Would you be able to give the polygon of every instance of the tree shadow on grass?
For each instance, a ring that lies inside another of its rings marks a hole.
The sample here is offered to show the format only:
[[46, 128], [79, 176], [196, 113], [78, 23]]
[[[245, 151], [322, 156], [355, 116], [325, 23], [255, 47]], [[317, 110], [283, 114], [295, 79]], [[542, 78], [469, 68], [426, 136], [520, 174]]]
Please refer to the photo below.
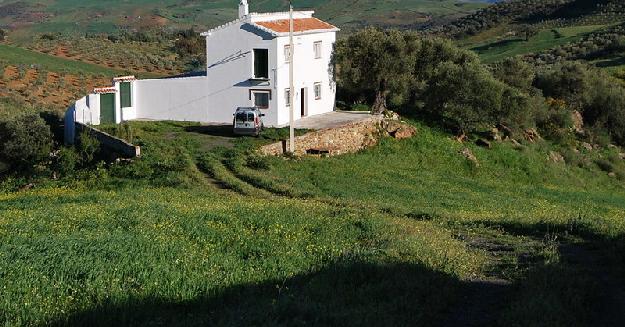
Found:
[[522, 42], [525, 40], [518, 38], [515, 39], [506, 39], [491, 43], [490, 43], [472, 48], [471, 50], [481, 53], [496, 48], [500, 48], [507, 47], [514, 44]]
[[[556, 233], [571, 233], [583, 239], [583, 244], [560, 242], [561, 261], [548, 264], [538, 263], [519, 280], [513, 283], [499, 280], [461, 280], [453, 275], [435, 271], [420, 264], [388, 263], [384, 264], [352, 259], [346, 259], [312, 272], [294, 276], [283, 280], [273, 280], [234, 286], [222, 289], [208, 289], [191, 300], [181, 301], [156, 297], [133, 297], [121, 302], [107, 302], [48, 324], [53, 326], [76, 325], [99, 326], [153, 326], [260, 325], [399, 326], [570, 326], [617, 326], [623, 322], [622, 280], [616, 278], [624, 263], [608, 260], [606, 252], [623, 248], [623, 238], [607, 240], [582, 224], [509, 224], [484, 221], [480, 224], [514, 235], [539, 238]], [[600, 270], [594, 266], [608, 264]]]
[[154, 325], [177, 326], [234, 325], [310, 325], [355, 326], [371, 325], [378, 326], [434, 325], [442, 312], [452, 303], [463, 286], [457, 278], [418, 265], [398, 264], [375, 264], [363, 262], [343, 262], [335, 264], [316, 272], [300, 275], [284, 280], [273, 280], [256, 284], [240, 285], [221, 290], [212, 290], [192, 300], [178, 302], [160, 298], [134, 298], [123, 303], [106, 303], [96, 308], [75, 314], [62, 321], [52, 322], [52, 326], [74, 325], [97, 326], [137, 326]]
[[233, 132], [232, 124], [226, 124], [222, 125], [205, 125], [191, 126], [185, 127], [185, 131], [188, 132], [196, 133], [213, 136], [233, 138], [237, 137]]
[[625, 65], [625, 55], [621, 57], [612, 58], [610, 59], [601, 61], [594, 64], [598, 67], [603, 68], [607, 68], [621, 66]]
[[511, 235], [543, 240], [545, 247], [543, 251], [552, 251], [557, 254], [557, 258], [549, 259], [548, 254], [546, 263], [537, 265], [512, 287], [514, 296], [502, 316], [502, 321], [513, 321], [522, 326], [556, 325], [569, 326], [625, 326], [625, 254], [625, 235], [610, 237], [599, 234], [580, 219], [572, 219], [567, 224], [538, 223], [530, 224], [482, 221], [477, 224], [498, 229]]

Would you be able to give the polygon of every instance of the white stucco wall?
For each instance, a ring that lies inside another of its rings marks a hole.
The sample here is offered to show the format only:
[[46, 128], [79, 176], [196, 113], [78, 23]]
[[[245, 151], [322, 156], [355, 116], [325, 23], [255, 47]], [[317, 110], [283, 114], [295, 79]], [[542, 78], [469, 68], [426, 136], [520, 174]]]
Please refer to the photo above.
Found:
[[74, 144], [75, 134], [75, 123], [77, 122], [87, 124], [96, 125], [100, 125], [100, 99], [98, 94], [90, 94], [76, 101], [66, 112], [64, 118], [64, 136], [66, 144]]
[[[275, 126], [278, 120], [275, 81], [275, 70], [277, 59], [275, 38], [267, 33], [255, 29], [250, 24], [244, 22], [233, 24], [211, 35], [206, 37], [207, 59], [207, 92], [212, 110], [217, 116], [225, 115], [231, 117], [237, 107], [253, 106], [254, 102], [250, 95], [250, 91], [254, 90], [271, 92], [270, 98], [269, 109], [263, 109], [265, 126]], [[254, 70], [253, 49], [267, 49], [269, 58], [269, 81], [258, 82], [252, 81]]]
[[[139, 80], [135, 81], [136, 119], [168, 120], [208, 122], [225, 120], [225, 116], [221, 115], [211, 115], [209, 109], [207, 81], [205, 77], [188, 77], [182, 78]], [[232, 117], [231, 115], [228, 121], [231, 121]]]
[[[295, 98], [294, 116], [296, 120], [301, 118], [301, 89], [305, 87], [305, 116], [311, 116], [334, 111], [335, 103], [336, 89], [330, 69], [330, 65], [334, 44], [336, 40], [334, 32], [301, 35], [294, 37], [294, 76]], [[279, 53], [279, 62], [277, 74], [278, 104], [280, 111], [278, 125], [288, 124], [289, 118], [285, 93], [289, 86], [289, 66], [284, 55], [284, 46], [289, 44], [289, 37], [278, 37], [277, 42], [278, 49], [283, 49]], [[316, 41], [321, 41], [322, 47], [322, 53], [321, 58], [315, 60], [314, 45]], [[321, 99], [315, 99], [314, 88], [315, 83], [321, 83]]]
[[77, 122], [86, 124], [99, 125], [100, 123], [100, 99], [98, 94], [90, 94], [78, 100], [69, 108], [68, 112], [71, 111], [71, 117]]

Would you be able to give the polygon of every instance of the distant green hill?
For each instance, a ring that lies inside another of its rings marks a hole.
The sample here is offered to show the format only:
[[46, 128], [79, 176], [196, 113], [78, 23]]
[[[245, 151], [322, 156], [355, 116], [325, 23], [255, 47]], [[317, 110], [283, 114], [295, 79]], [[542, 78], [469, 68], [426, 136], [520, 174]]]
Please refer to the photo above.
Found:
[[497, 3], [451, 23], [430, 28], [429, 32], [436, 35], [454, 38], [458, 44], [474, 51], [487, 63], [499, 61], [509, 57], [521, 55], [534, 64], [550, 64], [567, 60], [585, 60], [599, 67], [608, 68], [614, 71], [625, 69], [625, 29], [622, 24], [625, 23], [625, 2], [620, 0], [514, 0]]
[[[72, 33], [99, 32], [109, 32], [119, 29], [133, 29], [187, 27], [206, 28], [226, 22], [236, 17], [238, 0], [217, 0], [211, 1], [189, 0], [163, 0], [159, 1], [139, 0], [128, 1], [118, 0], [96, 1], [64, 0], [34, 0], [12, 1], [2, 0], [0, 4], [0, 26], [22, 32], [21, 36], [33, 33], [55, 32]], [[401, 0], [397, 1], [365, 0], [334, 1], [328, 0], [296, 0], [292, 2], [296, 8], [311, 8], [317, 10], [319, 16], [343, 27], [349, 28], [371, 23], [386, 26], [399, 26], [426, 23], [434, 19], [454, 19], [472, 12], [486, 5], [487, 0]], [[282, 0], [254, 0], [249, 2], [252, 11], [262, 12], [286, 10], [289, 2]]]
[[474, 37], [503, 25], [514, 27], [530, 25], [538, 28], [605, 24], [623, 20], [625, 16], [625, 3], [621, 0], [511, 0], [497, 3], [451, 23], [433, 28], [432, 32], [456, 38]]

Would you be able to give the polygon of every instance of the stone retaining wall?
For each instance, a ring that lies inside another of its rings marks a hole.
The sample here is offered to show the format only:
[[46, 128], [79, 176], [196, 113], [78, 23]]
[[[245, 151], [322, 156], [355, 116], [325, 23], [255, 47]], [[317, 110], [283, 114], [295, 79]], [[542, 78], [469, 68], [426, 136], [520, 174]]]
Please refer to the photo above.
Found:
[[[295, 138], [296, 148], [295, 155], [299, 156], [308, 154], [317, 155], [338, 155], [348, 153], [353, 153], [377, 144], [379, 140], [382, 136], [389, 135], [398, 138], [405, 138], [414, 135], [415, 131], [413, 127], [401, 122], [385, 120], [382, 116], [375, 116], [369, 119], [347, 124], [339, 127], [320, 130], [309, 133]], [[288, 139], [283, 141], [261, 147], [259, 151], [261, 155], [282, 155], [288, 150]]]

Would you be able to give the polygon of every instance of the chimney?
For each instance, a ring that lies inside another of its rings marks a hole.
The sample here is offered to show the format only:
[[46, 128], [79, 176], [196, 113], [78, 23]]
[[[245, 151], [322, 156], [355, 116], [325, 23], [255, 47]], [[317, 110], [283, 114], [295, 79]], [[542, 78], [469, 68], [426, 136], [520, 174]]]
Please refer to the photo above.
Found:
[[241, 0], [239, 6], [239, 18], [242, 18], [248, 15], [249, 13], [249, 6], [247, 0]]

